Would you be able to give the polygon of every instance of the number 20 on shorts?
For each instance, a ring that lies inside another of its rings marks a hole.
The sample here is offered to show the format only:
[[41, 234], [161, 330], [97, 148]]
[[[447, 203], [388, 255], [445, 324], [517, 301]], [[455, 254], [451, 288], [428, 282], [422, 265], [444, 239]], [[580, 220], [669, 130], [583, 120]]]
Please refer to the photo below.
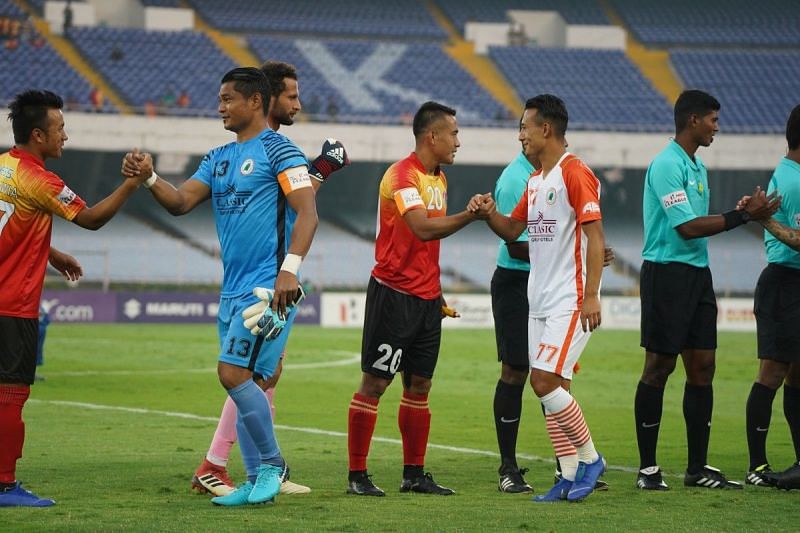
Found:
[[377, 351], [383, 355], [375, 361], [372, 366], [378, 370], [395, 374], [399, 367], [402, 356], [402, 347], [395, 350], [388, 344], [383, 343], [379, 346]]

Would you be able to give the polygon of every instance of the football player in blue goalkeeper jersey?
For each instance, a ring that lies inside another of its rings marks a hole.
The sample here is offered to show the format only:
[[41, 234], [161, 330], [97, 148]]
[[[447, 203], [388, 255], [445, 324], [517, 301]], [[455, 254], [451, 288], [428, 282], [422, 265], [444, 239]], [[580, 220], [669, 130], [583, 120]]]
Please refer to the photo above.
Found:
[[[233, 506], [262, 503], [273, 499], [278, 492], [286, 466], [276, 440], [268, 402], [262, 390], [253, 380], [254, 372], [266, 378], [273, 374], [287, 340], [296, 312], [292, 304], [299, 287], [297, 275], [302, 260], [309, 250], [318, 223], [308, 160], [290, 140], [269, 128], [267, 120], [270, 92], [268, 80], [260, 69], [249, 67], [230, 70], [221, 80], [218, 111], [227, 130], [236, 133], [236, 141], [213, 149], [204, 157], [194, 175], [177, 188], [156, 175], [150, 155], [134, 152], [126, 156], [123, 171], [127, 175], [150, 175], [145, 184], [157, 201], [173, 215], [185, 214], [204, 201], [211, 200], [220, 244], [224, 271], [218, 319], [220, 350], [218, 369], [219, 379], [238, 409], [237, 431], [248, 480], [228, 495], [212, 498], [216, 505]], [[286, 326], [273, 340], [266, 340], [245, 327], [241, 313], [260, 299], [253, 294], [254, 287], [265, 287], [274, 291], [269, 304], [274, 313], [286, 316]]]

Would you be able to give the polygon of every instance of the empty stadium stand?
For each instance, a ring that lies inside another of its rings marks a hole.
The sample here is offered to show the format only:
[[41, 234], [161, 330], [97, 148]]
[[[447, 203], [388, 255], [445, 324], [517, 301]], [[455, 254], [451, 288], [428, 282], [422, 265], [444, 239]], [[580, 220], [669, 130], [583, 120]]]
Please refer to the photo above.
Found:
[[622, 51], [573, 49], [545, 49], [517, 46], [513, 47], [490, 47], [490, 55], [523, 101], [529, 97], [542, 93], [553, 93], [564, 99], [570, 114], [570, 129], [579, 130], [645, 131], [668, 131], [672, 129], [672, 108], [633, 65]]
[[507, 10], [556, 11], [561, 15], [568, 24], [608, 25], [610, 23], [599, 2], [595, 0], [495, 0], [491, 1], [479, 0], [435, 0], [442, 10], [459, 30], [463, 33], [466, 22], [508, 22]]
[[639, 41], [649, 45], [664, 47], [708, 45], [719, 46], [731, 46], [784, 47], [800, 45], [800, 10], [795, 0], [762, 0], [758, 2], [747, 0], [674, 0], [666, 3], [656, 0], [610, 0], [616, 11]]
[[[438, 44], [347, 39], [295, 39], [248, 35], [248, 42], [255, 53], [261, 60], [278, 59], [295, 64], [301, 74], [301, 90], [306, 112], [313, 114], [321, 120], [378, 124], [408, 122], [422, 102], [433, 99], [457, 107], [460, 125], [486, 125], [507, 117], [504, 108], [476, 83], [474, 79], [444, 52]], [[331, 100], [337, 106], [335, 115], [328, 112]]]
[[159, 105], [169, 93], [175, 96], [182, 91], [187, 92], [191, 102], [191, 109], [181, 109], [176, 104], [169, 107], [170, 114], [187, 114], [209, 116], [216, 116], [217, 97], [221, 75], [237, 66], [203, 34], [192, 31], [171, 32], [101, 27], [88, 28], [75, 28], [70, 34], [71, 39], [79, 50], [132, 105], [141, 108], [148, 103]]
[[372, 2], [361, 0], [340, 0], [336, 2], [320, 2], [313, 0], [275, 0], [268, 2], [255, 2], [248, 0], [191, 0], [190, 3], [207, 23], [225, 31], [294, 35], [298, 34], [319, 35], [390, 37], [444, 39], [447, 34], [437, 24], [422, 2], [415, 0], [395, 0], [391, 2]]
[[735, 133], [780, 133], [784, 131], [786, 119], [792, 109], [800, 100], [800, 53], [796, 50], [686, 50], [671, 50], [671, 60], [676, 72], [686, 87], [700, 88], [713, 94], [721, 103], [720, 124], [723, 131]]

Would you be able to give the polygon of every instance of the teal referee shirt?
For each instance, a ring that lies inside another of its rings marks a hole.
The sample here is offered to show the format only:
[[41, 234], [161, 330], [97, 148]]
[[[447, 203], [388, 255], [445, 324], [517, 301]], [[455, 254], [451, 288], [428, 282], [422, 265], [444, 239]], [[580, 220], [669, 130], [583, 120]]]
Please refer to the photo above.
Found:
[[643, 259], [656, 263], [678, 262], [700, 267], [708, 267], [707, 238], [683, 239], [675, 228], [680, 225], [701, 216], [707, 216], [709, 209], [709, 188], [706, 168], [699, 157], [691, 158], [679, 144], [672, 139], [667, 147], [657, 155], [648, 168], [645, 178], [643, 201], [644, 242]]
[[[518, 203], [527, 186], [528, 179], [535, 170], [533, 166], [521, 151], [515, 159], [511, 161], [501, 174], [497, 181], [494, 196], [498, 212], [505, 216], [509, 216]], [[530, 263], [513, 258], [509, 255], [505, 241], [500, 240], [497, 258], [497, 266], [508, 269], [530, 271]], [[528, 238], [527, 232], [523, 231], [516, 242], [527, 242]]]
[[[796, 229], [800, 228], [800, 164], [788, 158], [783, 158], [776, 168], [768, 186], [768, 195], [776, 190], [783, 196], [780, 208], [773, 216], [775, 220], [789, 227]], [[769, 263], [774, 263], [793, 268], [800, 269], [800, 253], [785, 245], [765, 230], [764, 237], [767, 259]]]

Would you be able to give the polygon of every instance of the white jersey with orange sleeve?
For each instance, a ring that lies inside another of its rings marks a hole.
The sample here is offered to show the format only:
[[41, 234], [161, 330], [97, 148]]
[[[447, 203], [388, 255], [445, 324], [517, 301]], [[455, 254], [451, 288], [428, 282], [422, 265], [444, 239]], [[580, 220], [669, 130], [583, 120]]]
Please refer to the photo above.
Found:
[[582, 232], [581, 224], [601, 219], [600, 202], [600, 182], [589, 168], [573, 154], [566, 152], [552, 170], [545, 177], [540, 170], [530, 178], [526, 192], [510, 216], [514, 219], [526, 222], [529, 241], [530, 262], [537, 266], [531, 270], [528, 286], [529, 313], [532, 318], [541, 318], [567, 311], [578, 311], [582, 306], [586, 276], [586, 256], [587, 236]]

